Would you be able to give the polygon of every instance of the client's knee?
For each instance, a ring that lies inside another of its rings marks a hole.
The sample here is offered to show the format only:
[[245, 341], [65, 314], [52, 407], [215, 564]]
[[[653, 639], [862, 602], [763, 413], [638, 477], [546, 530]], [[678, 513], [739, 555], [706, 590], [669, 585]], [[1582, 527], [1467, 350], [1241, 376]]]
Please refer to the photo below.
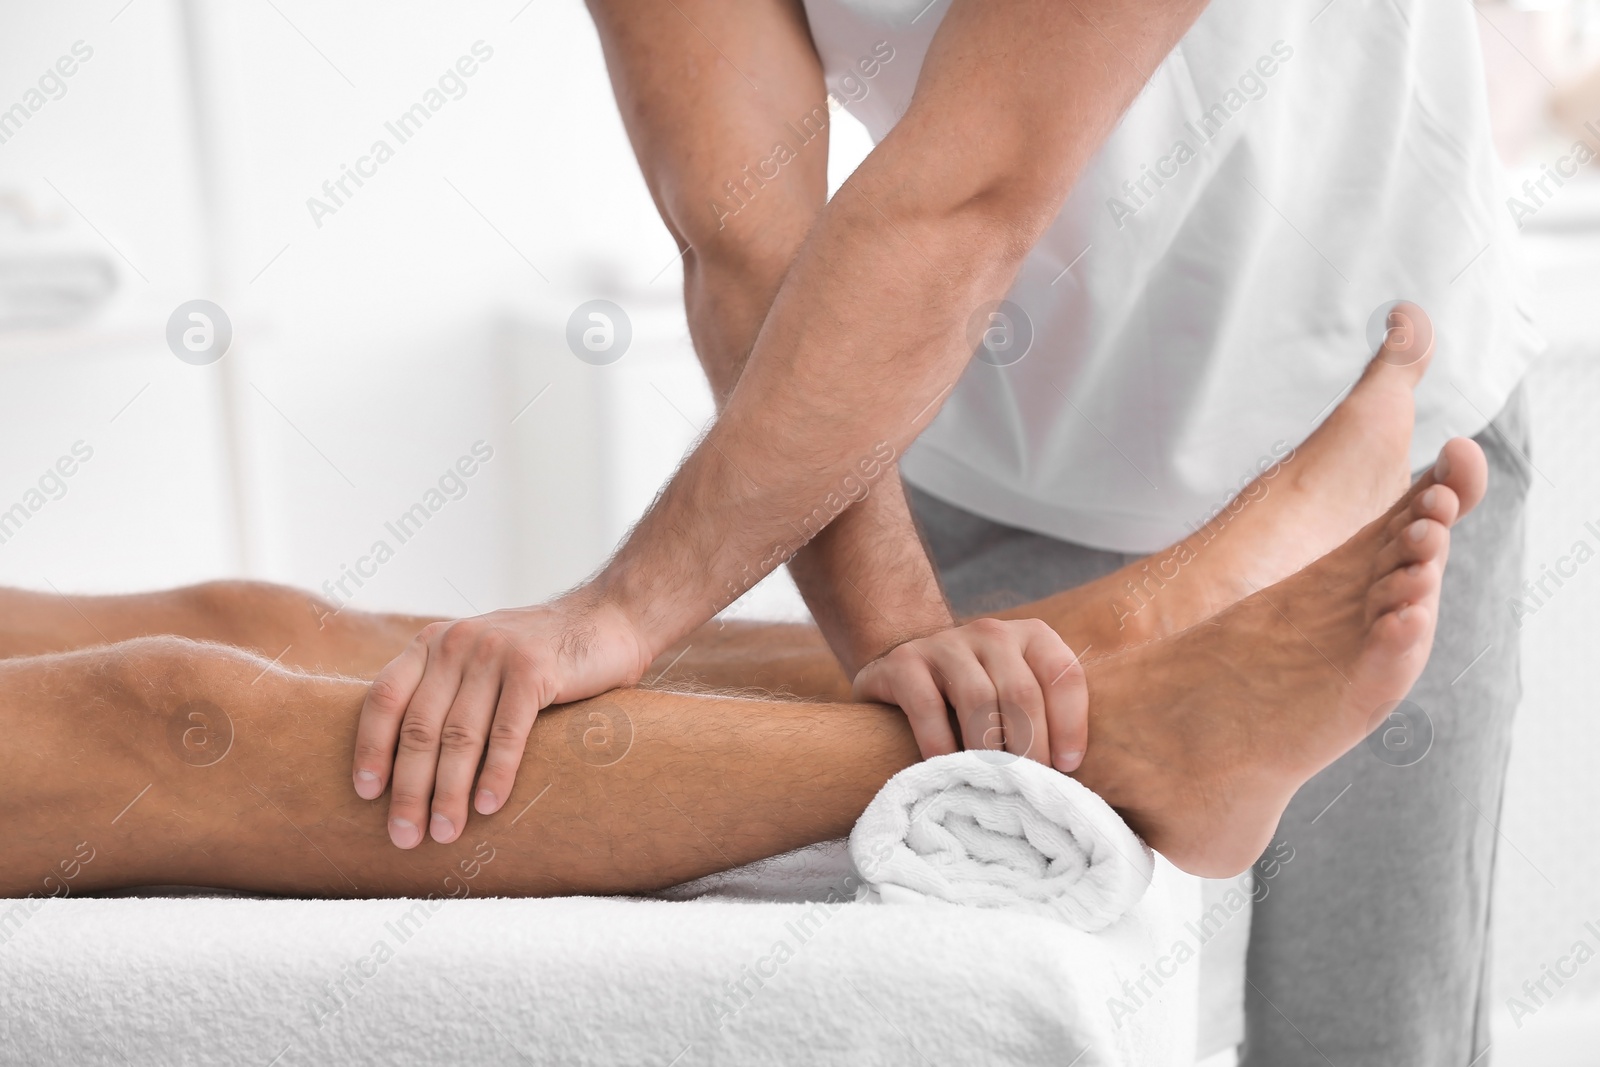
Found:
[[363, 683], [305, 673], [238, 647], [177, 637], [159, 636], [142, 638], [62, 657], [60, 675], [75, 677], [90, 705], [101, 709], [142, 746], [161, 738], [155, 747], [191, 765], [203, 766], [222, 757], [230, 749], [236, 729], [263, 736], [288, 730], [289, 735], [321, 730], [331, 723], [352, 723], [366, 689]]
[[[134, 709], [145, 707], [170, 707], [175, 702], [222, 693], [241, 685], [247, 686], [273, 664], [248, 650], [229, 645], [174, 636], [148, 636], [74, 653], [61, 659], [82, 659], [80, 677], [113, 704]], [[70, 664], [62, 662], [64, 673], [70, 673]]]
[[290, 643], [298, 636], [315, 629], [336, 614], [334, 606], [306, 592], [282, 585], [248, 580], [219, 580], [187, 587], [177, 592], [198, 622], [194, 633], [213, 635], [217, 641], [262, 650], [272, 643]]
[[260, 718], [258, 710], [286, 703], [279, 672], [267, 661], [235, 648], [176, 637], [156, 636], [0, 664], [0, 719], [37, 723], [30, 752], [73, 753], [71, 759], [57, 760], [57, 771], [67, 777], [88, 776], [78, 784], [91, 786], [95, 777], [113, 767], [150, 781], [167, 781], [178, 765], [211, 766], [233, 749], [235, 729]]

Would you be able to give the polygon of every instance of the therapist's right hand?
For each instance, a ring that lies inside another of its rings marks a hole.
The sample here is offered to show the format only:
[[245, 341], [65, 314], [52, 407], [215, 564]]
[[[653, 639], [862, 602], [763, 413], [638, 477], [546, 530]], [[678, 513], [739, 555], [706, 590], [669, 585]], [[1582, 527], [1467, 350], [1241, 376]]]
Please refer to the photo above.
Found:
[[[907, 641], [861, 669], [854, 680], [853, 697], [896, 705], [905, 711], [923, 758], [969, 749], [1002, 750], [1042, 762], [1068, 774], [1080, 765], [1088, 742], [1088, 702], [1083, 670], [1076, 655], [1049, 625], [1038, 619], [1008, 621], [984, 617], [921, 639]], [[952, 707], [961, 733], [959, 740], [949, 718]]]
[[624, 611], [583, 589], [546, 605], [497, 611], [482, 616], [428, 625], [373, 680], [360, 715], [353, 768], [354, 789], [363, 799], [374, 800], [392, 785], [388, 825], [391, 840], [400, 848], [413, 848], [427, 835], [444, 844], [456, 839], [466, 826], [469, 798], [479, 814], [493, 814], [508, 800], [535, 717], [547, 705], [583, 699], [638, 682], [651, 661], [646, 646]]

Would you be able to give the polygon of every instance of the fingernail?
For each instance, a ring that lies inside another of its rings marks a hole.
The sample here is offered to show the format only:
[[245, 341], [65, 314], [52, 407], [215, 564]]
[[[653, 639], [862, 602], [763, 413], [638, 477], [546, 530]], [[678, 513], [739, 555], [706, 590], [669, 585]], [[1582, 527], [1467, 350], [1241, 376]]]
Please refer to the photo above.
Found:
[[476, 809], [480, 814], [489, 815], [498, 810], [499, 806], [498, 798], [490, 791], [486, 789], [480, 789], [476, 795], [475, 803]]
[[430, 834], [437, 842], [447, 843], [455, 837], [455, 829], [453, 824], [448, 818], [437, 812], [433, 812], [430, 822]]
[[381, 782], [376, 774], [368, 770], [359, 770], [354, 775], [354, 789], [361, 798], [369, 800], [374, 799], [382, 792]]
[[1430, 487], [1421, 495], [1420, 500], [1421, 506], [1428, 509], [1432, 508], [1437, 497], [1437, 491]]
[[1413, 542], [1420, 542], [1426, 535], [1428, 526], [1427, 521], [1422, 519], [1418, 519], [1411, 524], [1407, 529], [1407, 536]]
[[418, 827], [410, 821], [402, 818], [394, 818], [389, 821], [389, 830], [392, 842], [398, 847], [406, 849], [412, 848], [420, 842], [422, 836]]
[[1442, 452], [1435, 463], [1434, 473], [1436, 480], [1442, 481], [1448, 477], [1450, 469], [1450, 465], [1447, 456]]
[[1063, 773], [1068, 773], [1077, 769], [1081, 763], [1084, 753], [1080, 750], [1073, 750], [1062, 753], [1058, 760], [1057, 769]]

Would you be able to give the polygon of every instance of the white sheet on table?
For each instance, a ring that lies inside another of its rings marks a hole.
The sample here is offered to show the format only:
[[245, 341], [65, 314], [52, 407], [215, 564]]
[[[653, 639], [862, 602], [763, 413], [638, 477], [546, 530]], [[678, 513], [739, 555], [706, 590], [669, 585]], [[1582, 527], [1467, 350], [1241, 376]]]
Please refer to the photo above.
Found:
[[764, 1064], [1069, 1063], [1089, 1044], [1078, 1065], [1192, 1063], [1196, 967], [1181, 968], [1148, 1003], [1113, 1025], [1110, 998], [1168, 951], [1197, 900], [1194, 881], [1162, 864], [1153, 891], [1124, 920], [1093, 936], [1036, 916], [940, 905], [902, 909], [853, 903], [761, 903], [709, 898], [684, 903], [597, 898], [448, 900], [399, 937], [414, 901], [307, 901], [240, 898], [68, 899], [43, 901], [0, 949], [0, 1048], [17, 1061], [118, 1065], [276, 1064], [607, 1064]]

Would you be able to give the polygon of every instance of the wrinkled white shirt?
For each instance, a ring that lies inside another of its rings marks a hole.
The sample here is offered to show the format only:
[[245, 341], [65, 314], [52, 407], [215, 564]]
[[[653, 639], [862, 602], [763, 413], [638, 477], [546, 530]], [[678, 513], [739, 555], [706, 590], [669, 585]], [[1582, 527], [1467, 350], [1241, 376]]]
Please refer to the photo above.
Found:
[[[1157, 71], [1080, 178], [1058, 216], [1025, 262], [1008, 298], [1032, 326], [1025, 357], [997, 319], [996, 355], [973, 361], [936, 419], [903, 459], [906, 480], [950, 502], [1001, 522], [1089, 545], [1131, 552], [1155, 551], [1204, 522], [1266, 464], [1305, 439], [1361, 371], [1376, 346], [1368, 322], [1396, 299], [1413, 299], [1429, 312], [1436, 326], [1437, 353], [1419, 393], [1411, 466], [1425, 465], [1449, 436], [1477, 434], [1502, 406], [1542, 344], [1519, 300], [1514, 233], [1491, 140], [1474, 8], [1460, 0], [1215, 0]], [[806, 0], [807, 13], [832, 92], [880, 141], [909, 105], [923, 55], [951, 0]]]

